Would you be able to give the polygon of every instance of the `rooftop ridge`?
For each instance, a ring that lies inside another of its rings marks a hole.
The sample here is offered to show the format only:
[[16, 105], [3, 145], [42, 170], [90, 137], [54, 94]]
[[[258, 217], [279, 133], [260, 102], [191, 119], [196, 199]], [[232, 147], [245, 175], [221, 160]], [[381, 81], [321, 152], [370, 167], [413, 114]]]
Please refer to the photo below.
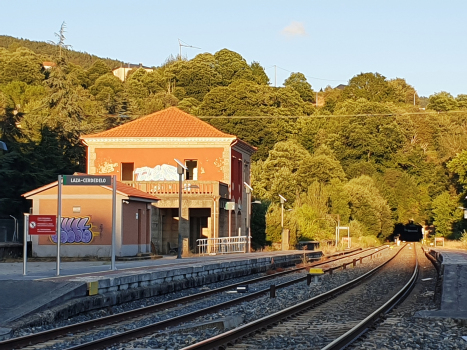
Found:
[[138, 137], [144, 138], [159, 137], [196, 137], [205, 138], [228, 137], [235, 137], [237, 136], [225, 133], [197, 117], [183, 111], [176, 107], [169, 107], [169, 108], [144, 116], [119, 126], [99, 133], [81, 136], [81, 139], [92, 138], [121, 137], [125, 138]]

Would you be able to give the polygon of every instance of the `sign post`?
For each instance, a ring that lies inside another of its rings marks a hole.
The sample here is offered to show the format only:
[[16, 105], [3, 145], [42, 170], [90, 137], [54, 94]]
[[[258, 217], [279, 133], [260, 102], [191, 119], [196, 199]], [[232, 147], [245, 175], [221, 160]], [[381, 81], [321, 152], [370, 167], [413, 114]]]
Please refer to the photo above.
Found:
[[36, 215], [24, 214], [24, 229], [23, 258], [23, 275], [27, 275], [27, 235], [52, 235], [56, 233], [57, 225], [57, 217], [54, 215]]
[[57, 233], [56, 231], [57, 239], [57, 254], [56, 271], [56, 275], [59, 276], [60, 274], [60, 255], [61, 233], [61, 204], [62, 198], [61, 200], [62, 190], [62, 175], [58, 175], [58, 191], [57, 212]]
[[111, 268], [112, 270], [116, 270], [115, 261], [115, 254], [116, 232], [116, 181], [116, 175], [113, 175], [112, 178], [112, 233], [111, 264]]
[[25, 276], [27, 273], [27, 244], [28, 226], [28, 222], [29, 214], [24, 213], [24, 231], [23, 250], [23, 275]]

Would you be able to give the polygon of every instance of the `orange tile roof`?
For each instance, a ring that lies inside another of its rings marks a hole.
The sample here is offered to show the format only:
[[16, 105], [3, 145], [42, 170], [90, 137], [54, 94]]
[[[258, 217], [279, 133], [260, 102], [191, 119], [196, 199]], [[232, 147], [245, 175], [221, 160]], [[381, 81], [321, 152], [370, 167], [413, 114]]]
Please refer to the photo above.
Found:
[[81, 138], [90, 138], [125, 137], [192, 137], [217, 137], [222, 138], [231, 137], [235, 137], [234, 135], [226, 134], [207, 123], [175, 107], [170, 108], [148, 115], [109, 130], [95, 134], [82, 136]]
[[[137, 198], [148, 199], [154, 202], [158, 201], [160, 199], [155, 196], [125, 184], [117, 180], [117, 186], [116, 190], [120, 193], [129, 197], [133, 197]], [[33, 190], [21, 195], [26, 198], [41, 192], [58, 185], [58, 180], [49, 184], [45, 185]], [[100, 186], [107, 189], [112, 190], [112, 186]], [[90, 174], [78, 173], [73, 174], [76, 175], [88, 175]]]
[[[134, 188], [119, 181], [117, 181], [117, 185], [116, 188], [117, 192], [123, 193], [129, 197], [135, 197], [140, 198], [149, 199], [155, 202], [160, 199], [152, 195], [138, 189]], [[112, 187], [107, 187], [110, 188]]]

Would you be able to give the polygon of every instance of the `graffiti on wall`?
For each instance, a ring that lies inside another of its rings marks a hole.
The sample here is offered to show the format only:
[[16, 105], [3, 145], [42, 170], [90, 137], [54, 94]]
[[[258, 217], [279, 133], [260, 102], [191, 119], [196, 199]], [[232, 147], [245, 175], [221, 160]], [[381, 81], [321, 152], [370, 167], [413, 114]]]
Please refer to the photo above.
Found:
[[178, 181], [177, 167], [171, 165], [165, 164], [161, 164], [163, 165], [158, 165], [153, 168], [147, 167], [136, 168], [135, 173], [135, 180], [138, 181]]
[[97, 172], [101, 174], [111, 173], [114, 172], [116, 167], [118, 167], [118, 163], [112, 163], [112, 160], [110, 159], [103, 159], [105, 160], [97, 161], [96, 162]]
[[[91, 228], [92, 226], [89, 215], [84, 217], [61, 217], [61, 244], [90, 244], [94, 237], [100, 233], [93, 232]], [[57, 243], [57, 235], [53, 235], [49, 237], [53, 243]]]

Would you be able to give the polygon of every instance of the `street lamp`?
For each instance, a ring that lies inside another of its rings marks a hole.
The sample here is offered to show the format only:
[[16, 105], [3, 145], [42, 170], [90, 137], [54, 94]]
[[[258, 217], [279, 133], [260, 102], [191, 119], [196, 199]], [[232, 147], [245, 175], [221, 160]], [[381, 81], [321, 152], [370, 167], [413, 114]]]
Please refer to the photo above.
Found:
[[181, 231], [182, 209], [182, 179], [184, 172], [184, 171], [188, 170], [188, 168], [178, 160], [174, 159], [177, 164], [177, 172], [179, 176], [179, 212], [178, 233], [178, 244], [177, 259], [181, 259], [182, 257], [182, 236]]
[[244, 181], [245, 190], [246, 188], [247, 199], [247, 203], [246, 207], [247, 211], [247, 219], [246, 236], [247, 234], [246, 241], [246, 252], [249, 253], [250, 251], [250, 223], [251, 217], [250, 219], [251, 201], [251, 193], [253, 192], [253, 188], [248, 184]]
[[283, 232], [284, 226], [284, 204], [287, 200], [283, 196], [279, 194], [281, 206], [281, 228]]
[[[327, 214], [336, 224], [336, 250], [338, 246], [339, 235], [340, 221], [340, 215], [338, 214]], [[337, 221], [331, 216], [336, 215], [337, 217]]]
[[[287, 200], [283, 196], [279, 194], [281, 206], [281, 245], [282, 245], [281, 249], [284, 250], [284, 204]], [[287, 239], [287, 247], [289, 244], [289, 239]]]

